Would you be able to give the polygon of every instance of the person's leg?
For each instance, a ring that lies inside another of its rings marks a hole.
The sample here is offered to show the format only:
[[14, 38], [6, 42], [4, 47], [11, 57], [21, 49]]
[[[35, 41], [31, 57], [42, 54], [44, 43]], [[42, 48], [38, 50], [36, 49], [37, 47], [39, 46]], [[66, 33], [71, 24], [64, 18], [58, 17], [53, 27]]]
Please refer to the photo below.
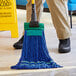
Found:
[[57, 33], [57, 35], [59, 39], [59, 52], [61, 53], [65, 53], [70, 52], [70, 27], [68, 22], [68, 18], [67, 11], [65, 5], [65, 0], [46, 0], [50, 11], [51, 13], [52, 18], [53, 22], [54, 25]]
[[[36, 9], [37, 19], [39, 22], [41, 13], [43, 10], [43, 2], [46, 0], [35, 0], [36, 5]], [[27, 0], [28, 2], [26, 6], [27, 13], [26, 14], [26, 22], [30, 22], [31, 20], [31, 14], [32, 10], [31, 12], [32, 9], [31, 0]], [[23, 32], [23, 36], [12, 46], [16, 49], [21, 49], [23, 45], [24, 33]]]

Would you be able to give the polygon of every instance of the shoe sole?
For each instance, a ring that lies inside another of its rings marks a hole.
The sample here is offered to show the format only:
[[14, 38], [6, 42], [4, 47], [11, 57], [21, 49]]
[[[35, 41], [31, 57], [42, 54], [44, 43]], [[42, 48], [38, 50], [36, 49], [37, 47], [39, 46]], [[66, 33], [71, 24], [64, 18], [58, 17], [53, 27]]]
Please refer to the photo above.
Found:
[[14, 45], [12, 46], [16, 49], [22, 49], [22, 47], [20, 46], [16, 46]]
[[71, 50], [70, 49], [66, 50], [59, 49], [58, 52], [61, 53], [69, 53]]

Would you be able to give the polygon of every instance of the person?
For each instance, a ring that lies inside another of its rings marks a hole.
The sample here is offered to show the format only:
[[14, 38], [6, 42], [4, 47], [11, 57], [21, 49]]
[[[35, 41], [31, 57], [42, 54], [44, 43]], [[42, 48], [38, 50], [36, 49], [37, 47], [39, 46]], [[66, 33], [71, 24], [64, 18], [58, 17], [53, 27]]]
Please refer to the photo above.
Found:
[[[71, 35], [70, 31], [71, 32], [68, 20], [67, 10], [66, 9], [65, 0], [46, 0], [47, 3], [52, 17], [53, 23], [57, 33], [57, 36], [59, 40], [59, 44], [58, 49], [59, 53], [67, 53], [71, 51], [70, 40], [70, 33]], [[40, 20], [40, 16], [42, 11], [43, 5], [43, 3], [46, 1], [44, 0], [35, 0], [36, 6], [36, 10], [38, 22]], [[27, 15], [27, 21], [25, 22], [30, 22], [31, 18], [31, 0], [27, 0], [28, 2], [26, 6], [27, 12], [26, 17]], [[24, 35], [23, 35], [18, 42], [17, 41], [14, 45], [13, 44], [14, 48], [19, 49], [21, 49], [23, 45], [23, 41]]]

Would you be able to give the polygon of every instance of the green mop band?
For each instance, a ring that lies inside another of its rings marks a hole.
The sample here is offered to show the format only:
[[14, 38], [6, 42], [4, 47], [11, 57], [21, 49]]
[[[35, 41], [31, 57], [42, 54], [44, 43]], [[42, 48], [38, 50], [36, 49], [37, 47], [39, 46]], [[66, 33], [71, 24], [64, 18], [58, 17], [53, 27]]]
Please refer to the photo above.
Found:
[[43, 23], [39, 23], [39, 27], [29, 27], [29, 23], [24, 23], [24, 30], [27, 30], [27, 36], [42, 36], [42, 32], [44, 29], [44, 24]]
[[39, 27], [29, 27], [29, 23], [24, 23], [24, 30], [44, 30], [44, 24], [43, 23], [39, 23]]

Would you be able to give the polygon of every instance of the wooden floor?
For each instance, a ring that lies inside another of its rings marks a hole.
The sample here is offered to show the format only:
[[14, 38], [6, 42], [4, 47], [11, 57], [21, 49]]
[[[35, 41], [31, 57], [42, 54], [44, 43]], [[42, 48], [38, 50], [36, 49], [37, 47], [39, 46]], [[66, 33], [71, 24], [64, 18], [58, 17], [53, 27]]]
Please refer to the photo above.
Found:
[[[2, 75], [7, 76], [44, 76], [42, 75], [47, 76], [76, 76], [76, 43], [75, 45], [76, 41], [76, 18], [74, 15], [73, 20], [73, 27], [71, 31], [72, 35], [71, 36], [71, 52], [66, 54], [59, 54], [58, 51], [58, 40], [57, 38], [55, 29], [54, 29], [50, 15], [50, 13], [42, 13], [42, 16], [40, 21], [44, 23], [45, 25], [45, 33], [47, 45], [49, 52], [50, 56], [54, 59], [54, 61], [63, 66], [64, 66], [64, 68], [58, 69], [50, 69], [34, 70], [11, 70], [10, 68], [11, 66], [16, 64], [18, 62], [21, 55], [21, 51], [23, 50], [16, 50], [13, 48], [13, 44], [20, 38], [16, 39], [18, 38], [11, 38], [11, 36], [10, 31], [0, 31], [0, 76], [4, 76]], [[19, 34], [21, 38], [21, 36], [23, 31], [23, 29], [24, 22], [26, 22], [26, 11], [24, 10], [20, 10], [18, 8], [17, 12], [18, 18]]]

